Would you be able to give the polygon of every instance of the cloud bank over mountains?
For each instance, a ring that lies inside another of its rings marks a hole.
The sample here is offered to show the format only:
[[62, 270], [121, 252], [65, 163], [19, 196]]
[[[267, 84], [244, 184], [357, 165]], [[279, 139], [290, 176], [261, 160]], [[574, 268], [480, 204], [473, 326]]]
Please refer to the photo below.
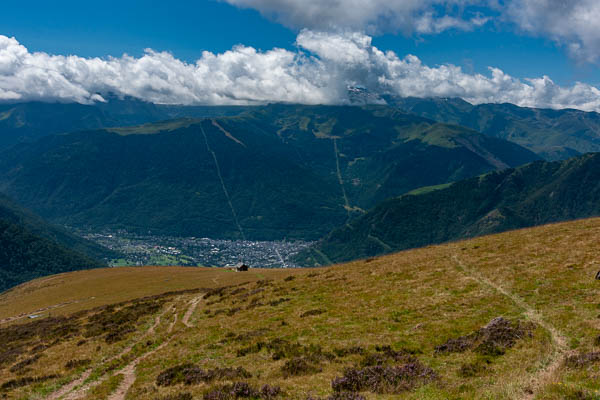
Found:
[[[300, 30], [296, 40], [297, 50], [275, 49], [264, 51], [241, 45], [219, 54], [206, 52], [194, 63], [185, 63], [167, 52], [158, 52], [148, 49], [142, 57], [94, 58], [54, 55], [41, 52], [32, 53], [15, 39], [0, 35], [0, 101], [28, 101], [32, 100], [89, 103], [103, 100], [102, 93], [132, 96], [155, 103], [170, 104], [257, 104], [271, 102], [283, 102], [313, 104], [343, 104], [349, 102], [348, 87], [363, 87], [373, 94], [424, 97], [460, 97], [475, 104], [509, 102], [522, 106], [560, 108], [575, 108], [588, 111], [600, 111], [600, 89], [587, 84], [577, 83], [569, 87], [557, 85], [547, 76], [524, 80], [517, 79], [496, 68], [490, 68], [488, 74], [468, 74], [456, 65], [426, 66], [413, 54], [402, 57], [390, 51], [383, 51], [373, 46], [368, 34], [346, 31], [314, 31]], [[531, 6], [530, 10], [552, 0], [522, 0]], [[363, 4], [357, 0], [335, 0], [338, 6], [351, 3]], [[432, 18], [429, 27], [439, 27], [443, 20]], [[268, 4], [286, 2], [292, 4], [295, 0], [275, 2], [264, 0], [253, 2]], [[420, 10], [417, 3], [408, 1], [401, 4]], [[573, 47], [573, 51], [585, 52], [587, 44]], [[469, 0], [454, 0], [455, 5], [465, 5]], [[308, 5], [317, 10], [320, 3], [309, 1]], [[250, 0], [228, 0], [242, 5]], [[394, 21], [389, 6], [387, 18]], [[361, 25], [370, 19], [357, 18]], [[448, 19], [447, 25], [456, 24]], [[374, 0], [373, 4], [385, 4]]]

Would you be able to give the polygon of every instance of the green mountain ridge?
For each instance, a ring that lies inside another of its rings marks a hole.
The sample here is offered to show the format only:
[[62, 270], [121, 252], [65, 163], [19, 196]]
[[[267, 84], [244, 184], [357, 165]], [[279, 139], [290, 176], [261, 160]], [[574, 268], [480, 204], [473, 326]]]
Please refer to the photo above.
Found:
[[531, 150], [548, 160], [560, 160], [590, 152], [600, 152], [600, 114], [571, 109], [556, 110], [521, 107], [511, 104], [487, 104], [473, 105], [461, 99], [455, 98], [410, 98], [388, 97], [388, 103], [410, 113], [441, 122], [455, 124], [467, 127], [491, 136], [511, 141]]
[[0, 154], [0, 188], [26, 206], [55, 222], [77, 226], [123, 228], [134, 231], [217, 238], [282, 239], [317, 239], [385, 199], [425, 186], [447, 183], [490, 171], [520, 165], [539, 158], [520, 146], [457, 126], [447, 125], [382, 106], [368, 107], [269, 105], [236, 116], [213, 119], [186, 119], [128, 128], [88, 131], [45, 137], [33, 143], [21, 144]]
[[539, 161], [514, 169], [493, 172], [447, 185], [419, 190], [403, 196], [385, 201], [364, 215], [333, 231], [316, 245], [298, 256], [298, 260], [306, 265], [322, 264], [369, 257], [401, 250], [549, 223], [590, 217], [600, 215], [600, 153], [593, 153], [560, 162], [549, 162]]
[[154, 104], [133, 98], [122, 98], [112, 95], [105, 95], [107, 102], [98, 102], [93, 104], [29, 102], [10, 104], [0, 104], [0, 150], [6, 149], [20, 142], [30, 142], [48, 135], [83, 130], [130, 126], [184, 117], [214, 117], [226, 115], [236, 115], [252, 107], [222, 106], [178, 106]]
[[[600, 114], [570, 109], [559, 110], [522, 107], [511, 104], [487, 104], [473, 105], [459, 98], [405, 98], [394, 96], [384, 96], [385, 101], [392, 107], [396, 107], [405, 112], [440, 122], [463, 126], [491, 136], [511, 141], [531, 150], [548, 160], [564, 159], [585, 153], [600, 151]], [[181, 118], [208, 118], [238, 115], [249, 110], [256, 110], [262, 108], [254, 106], [194, 106], [154, 104], [130, 97], [121, 98], [108, 94], [103, 97], [108, 101], [91, 104], [30, 102], [7, 104], [0, 104], [0, 151], [20, 142], [30, 142], [46, 135], [84, 130], [127, 127]]]

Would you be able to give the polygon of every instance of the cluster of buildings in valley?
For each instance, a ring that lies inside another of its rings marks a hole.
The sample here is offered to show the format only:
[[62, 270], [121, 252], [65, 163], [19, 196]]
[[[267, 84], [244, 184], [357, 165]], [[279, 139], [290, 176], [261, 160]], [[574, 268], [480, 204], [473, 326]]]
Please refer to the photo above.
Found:
[[217, 240], [206, 238], [138, 235], [122, 230], [116, 231], [106, 231], [99, 233], [91, 232], [79, 233], [87, 239], [97, 243], [122, 254], [122, 258], [110, 261], [111, 266], [152, 265], [211, 266], [223, 267], [232, 266], [242, 262], [253, 267], [270, 268], [292, 268], [297, 267], [292, 260], [293, 256], [312, 244], [311, 242], [295, 241], [253, 241], [231, 240]]

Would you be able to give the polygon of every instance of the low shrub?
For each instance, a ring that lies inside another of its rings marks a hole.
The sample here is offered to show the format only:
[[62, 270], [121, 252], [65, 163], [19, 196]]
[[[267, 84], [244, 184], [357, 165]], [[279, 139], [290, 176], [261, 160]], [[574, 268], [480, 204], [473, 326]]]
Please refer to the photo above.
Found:
[[460, 377], [467, 378], [478, 376], [486, 370], [486, 363], [481, 360], [477, 360], [471, 363], [466, 363], [462, 364], [460, 370], [459, 368], [458, 374]]
[[511, 348], [515, 345], [517, 341], [532, 336], [535, 325], [532, 323], [518, 321], [514, 322], [504, 318], [500, 317], [494, 319], [484, 327], [468, 335], [449, 340], [443, 344], [435, 348], [435, 353], [450, 353], [463, 352], [471, 349], [482, 355], [491, 356], [496, 356], [503, 355], [507, 349]]
[[50, 375], [42, 376], [27, 377], [16, 379], [11, 380], [4, 383], [0, 386], [0, 391], [6, 391], [30, 385], [35, 383], [39, 383], [58, 378], [61, 376], [54, 374]]
[[311, 344], [309, 345], [304, 345], [297, 343], [293, 343], [283, 339], [277, 338], [267, 342], [260, 341], [243, 348], [237, 350], [237, 357], [242, 357], [251, 354], [258, 353], [264, 349], [270, 352], [273, 360], [289, 359], [296, 358], [303, 358], [308, 361], [315, 363], [322, 361], [330, 361], [336, 358], [333, 353], [326, 352], [318, 345]]
[[263, 385], [260, 390], [254, 387], [245, 382], [237, 382], [229, 385], [226, 385], [211, 389], [203, 396], [204, 400], [230, 400], [242, 398], [260, 399], [269, 400], [276, 398], [281, 394], [281, 389], [277, 386]]
[[324, 399], [316, 397], [309, 396], [306, 400], [366, 400], [366, 398], [358, 393], [350, 392], [337, 392], [333, 394]]
[[270, 302], [269, 305], [274, 307], [279, 305], [285, 302], [287, 302], [291, 300], [290, 298], [280, 298], [276, 300]]
[[360, 362], [360, 366], [364, 367], [380, 365], [384, 365], [402, 363], [407, 363], [416, 361], [416, 359], [411, 352], [405, 350], [395, 351], [389, 346], [377, 346], [374, 353], [369, 353], [365, 354]]
[[404, 365], [391, 367], [387, 366], [374, 366], [361, 369], [350, 368], [346, 370], [343, 377], [335, 378], [332, 382], [332, 387], [335, 392], [359, 392], [367, 390], [379, 394], [398, 394], [415, 388], [431, 382], [437, 379], [437, 374], [430, 368], [422, 364], [418, 360]]
[[325, 313], [325, 310], [319, 309], [314, 309], [305, 312], [300, 315], [301, 318], [305, 318], [306, 317], [319, 315]]
[[168, 395], [161, 397], [155, 397], [155, 400], [193, 400], [193, 398], [192, 394], [188, 393], [181, 393], [177, 394], [174, 394]]
[[17, 373], [21, 373], [30, 365], [34, 363], [41, 358], [41, 354], [37, 354], [33, 356], [25, 359], [17, 363], [10, 368], [10, 372]]
[[321, 372], [322, 370], [305, 359], [300, 357], [297, 357], [286, 361], [281, 368], [284, 378], [288, 378], [294, 376], [310, 375]]
[[590, 352], [588, 353], [584, 353], [570, 356], [567, 358], [565, 363], [567, 367], [574, 368], [582, 368], [592, 364], [600, 362], [600, 352]]
[[65, 368], [69, 370], [70, 370], [86, 366], [90, 364], [92, 360], [88, 359], [73, 359], [69, 361], [65, 364]]
[[234, 368], [217, 368], [209, 370], [205, 370], [194, 364], [188, 363], [179, 365], [168, 369], [160, 373], [156, 380], [157, 386], [170, 386], [179, 384], [192, 385], [203, 383], [209, 383], [218, 380], [232, 380], [242, 378], [249, 378], [253, 376], [242, 367]]
[[346, 357], [350, 355], [363, 354], [365, 353], [365, 349], [363, 347], [359, 346], [351, 346], [353, 347], [338, 348], [334, 349], [333, 352], [336, 356], [342, 358]]

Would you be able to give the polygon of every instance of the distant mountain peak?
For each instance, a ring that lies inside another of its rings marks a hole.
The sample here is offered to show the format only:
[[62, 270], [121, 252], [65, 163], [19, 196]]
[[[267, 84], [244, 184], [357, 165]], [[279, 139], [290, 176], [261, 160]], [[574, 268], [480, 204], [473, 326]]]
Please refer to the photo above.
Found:
[[383, 105], [387, 105], [387, 102], [379, 95], [370, 91], [366, 88], [360, 85], [354, 86], [351, 85], [347, 87], [348, 97], [351, 105], [365, 105], [374, 104]]

